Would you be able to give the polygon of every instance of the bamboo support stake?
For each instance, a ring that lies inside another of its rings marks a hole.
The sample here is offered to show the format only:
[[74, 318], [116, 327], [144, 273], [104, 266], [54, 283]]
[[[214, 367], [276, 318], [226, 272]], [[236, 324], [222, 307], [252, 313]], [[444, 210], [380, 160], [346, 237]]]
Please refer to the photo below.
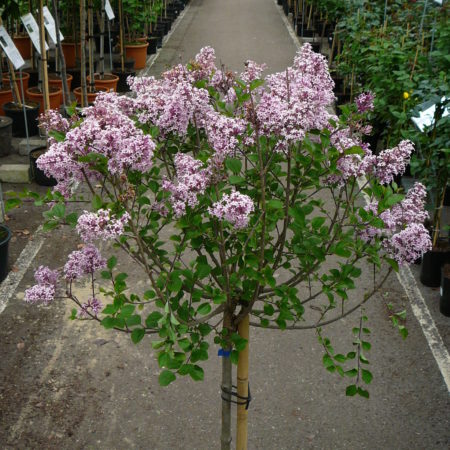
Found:
[[49, 90], [48, 76], [47, 63], [47, 54], [45, 46], [45, 31], [44, 26], [43, 5], [43, 0], [40, 0], [39, 7], [39, 34], [41, 55], [43, 83], [42, 86], [44, 102], [44, 111], [48, 111], [50, 109]]
[[237, 405], [237, 419], [236, 442], [236, 450], [247, 450], [248, 420], [248, 414], [247, 407], [242, 398], [248, 398], [248, 384], [249, 362], [249, 314], [238, 324], [238, 332], [241, 338], [246, 339], [247, 343], [245, 349], [239, 352], [239, 356], [237, 370], [237, 398], [240, 404]]
[[[221, 432], [221, 450], [230, 450], [232, 437], [231, 436], [231, 401], [232, 381], [232, 366], [231, 357], [222, 357], [222, 379], [221, 383], [222, 397], [221, 413], [222, 417]], [[228, 337], [230, 336], [231, 330], [232, 314], [227, 308], [224, 313], [223, 329], [228, 331]], [[231, 351], [231, 346], [229, 345], [223, 350]]]
[[20, 94], [16, 79], [15, 72], [13, 65], [9, 59], [8, 58], [8, 62], [11, 80], [11, 84], [13, 88], [15, 95], [17, 99], [17, 102], [20, 107], [22, 107], [22, 98]]

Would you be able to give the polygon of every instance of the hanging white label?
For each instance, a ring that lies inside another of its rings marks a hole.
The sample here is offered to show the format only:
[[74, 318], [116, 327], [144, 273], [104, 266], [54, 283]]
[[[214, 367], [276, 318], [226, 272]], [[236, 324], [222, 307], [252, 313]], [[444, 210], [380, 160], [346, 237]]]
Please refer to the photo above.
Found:
[[109, 0], [106, 0], [105, 3], [105, 11], [108, 18], [108, 20], [113, 20], [115, 17], [114, 13]]
[[[43, 11], [44, 21], [45, 27], [49, 35], [51, 40], [56, 44], [57, 40], [56, 35], [56, 27], [54, 19], [46, 5], [45, 7], [44, 5]], [[59, 36], [60, 34], [60, 41], [64, 40], [64, 37], [60, 30]]]
[[16, 47], [14, 43], [3, 26], [0, 26], [0, 45], [7, 56], [10, 60], [14, 66], [16, 70], [20, 68], [26, 64]]
[[[40, 49], [39, 27], [36, 21], [31, 13], [29, 13], [21, 17], [23, 23], [25, 28], [31, 39], [35, 48], [39, 55], [41, 54]], [[45, 49], [48, 50], [49, 48], [45, 41]]]

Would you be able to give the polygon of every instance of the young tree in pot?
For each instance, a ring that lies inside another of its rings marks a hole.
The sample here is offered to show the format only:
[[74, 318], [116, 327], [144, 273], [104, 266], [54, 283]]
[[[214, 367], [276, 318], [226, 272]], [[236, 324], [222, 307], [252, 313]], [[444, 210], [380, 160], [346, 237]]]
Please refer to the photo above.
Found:
[[[325, 59], [304, 45], [290, 68], [261, 81], [262, 66], [250, 61], [238, 79], [216, 68], [213, 49], [205, 47], [188, 66], [176, 66], [159, 80], [136, 78], [132, 84], [135, 98], [103, 93], [82, 120], [48, 120], [47, 126], [55, 126], [50, 154], [43, 155], [37, 164], [58, 180], [51, 210], [46, 212], [46, 230], [70, 223], [87, 245], [71, 253], [62, 271], [42, 267], [34, 274], [38, 284], [25, 292], [26, 302], [48, 304], [61, 293], [76, 305], [71, 318], [85, 318], [130, 335], [134, 344], [151, 335], [162, 371], [158, 380], [164, 387], [181, 375], [203, 380], [201, 361], [208, 360], [208, 335], [212, 334], [222, 357], [222, 450], [231, 448], [231, 398], [238, 394], [237, 448], [246, 449], [246, 407], [249, 401], [248, 371], [249, 326], [271, 329], [315, 329], [325, 352], [323, 359], [326, 369], [355, 379], [347, 388], [346, 395], [369, 397], [364, 385], [372, 380], [365, 353], [371, 344], [359, 337], [354, 352], [335, 353], [321, 327], [339, 320], [362, 307], [385, 280], [386, 274], [353, 299], [349, 298], [367, 262], [376, 269], [384, 260], [395, 269], [398, 263], [408, 263], [429, 247], [429, 235], [419, 222], [423, 214], [423, 188], [418, 184], [405, 198], [388, 186], [394, 174], [401, 170], [413, 147], [408, 141], [378, 157], [361, 148], [355, 127], [370, 102], [360, 102], [359, 112], [343, 116], [340, 125], [327, 109], [334, 98]], [[130, 292], [126, 273], [118, 273], [116, 255], [106, 261], [94, 244], [98, 240], [114, 240], [142, 269], [149, 288], [144, 292]], [[67, 214], [65, 206], [76, 182], [85, 182], [92, 195], [92, 211]], [[88, 275], [93, 295], [85, 299], [77, 297], [74, 281]], [[237, 393], [232, 390], [232, 363], [238, 363]], [[99, 285], [93, 273], [102, 269], [104, 299], [100, 298]], [[366, 317], [362, 312], [355, 335], [363, 336]], [[368, 176], [362, 189], [358, 186], [357, 177]], [[113, 129], [117, 138], [102, 146]], [[165, 243], [161, 237], [163, 228], [172, 236]], [[362, 196], [369, 196], [369, 205], [361, 207]], [[59, 276], [66, 285], [64, 290], [57, 287]]]

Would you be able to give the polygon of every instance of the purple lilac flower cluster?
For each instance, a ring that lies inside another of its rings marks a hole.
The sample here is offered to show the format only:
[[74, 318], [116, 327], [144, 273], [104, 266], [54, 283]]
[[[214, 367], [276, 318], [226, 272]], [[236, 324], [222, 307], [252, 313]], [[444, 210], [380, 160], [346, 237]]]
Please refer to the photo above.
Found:
[[216, 217], [221, 220], [225, 220], [232, 224], [236, 230], [247, 226], [250, 218], [250, 214], [254, 211], [254, 205], [250, 197], [235, 191], [230, 194], [224, 194], [221, 200], [213, 204], [208, 210], [211, 215]]
[[371, 92], [361, 93], [356, 99], [355, 102], [359, 113], [363, 113], [365, 112], [372, 111], [374, 107], [373, 103], [375, 98], [375, 94]]
[[128, 213], [124, 213], [120, 218], [112, 218], [110, 210], [100, 209], [95, 213], [86, 211], [79, 217], [76, 229], [83, 241], [88, 243], [99, 239], [103, 240], [114, 239], [124, 233], [124, 227], [130, 219], [130, 215]]
[[52, 270], [45, 266], [41, 266], [35, 271], [34, 277], [38, 284], [33, 286], [25, 291], [25, 301], [32, 304], [42, 303], [47, 306], [55, 298], [56, 287], [59, 277], [58, 270]]
[[74, 251], [70, 254], [64, 268], [64, 274], [66, 279], [70, 281], [95, 272], [95, 271], [106, 267], [106, 260], [101, 255], [98, 249], [91, 244], [84, 246], [81, 250]]
[[[46, 153], [41, 156], [37, 162], [38, 167], [45, 172], [47, 176], [53, 176], [58, 182], [56, 189], [65, 196], [69, 197], [77, 183], [84, 180], [85, 175], [92, 181], [98, 180], [98, 174], [89, 170], [86, 165], [78, 161], [79, 157], [95, 152], [106, 156], [108, 160], [108, 169], [111, 174], [121, 174], [130, 169], [134, 170], [147, 171], [152, 167], [152, 159], [155, 145], [150, 136], [146, 135], [135, 124], [134, 120], [128, 116], [133, 110], [133, 100], [119, 97], [116, 93], [100, 93], [93, 107], [84, 109], [84, 119], [80, 125], [67, 131], [66, 138], [63, 142], [54, 142]], [[52, 113], [55, 121], [57, 113]]]
[[174, 160], [175, 168], [176, 172], [177, 182], [173, 182], [167, 179], [162, 182], [162, 187], [171, 193], [170, 201], [176, 218], [180, 217], [185, 214], [187, 206], [195, 207], [199, 202], [197, 195], [204, 193], [209, 183], [211, 175], [209, 169], [202, 169], [203, 163], [193, 158], [189, 155], [181, 153], [176, 153]]
[[292, 67], [288, 67], [286, 71], [267, 76], [266, 81], [269, 89], [264, 92], [256, 108], [257, 118], [263, 133], [268, 136], [274, 134], [281, 138], [278, 145], [279, 149], [283, 150], [290, 143], [301, 141], [307, 132], [314, 129], [323, 129], [329, 125], [329, 120], [333, 117], [326, 109], [334, 100], [333, 88], [334, 84], [330, 76], [325, 58], [321, 55], [313, 52], [310, 44], [304, 44], [295, 59]]
[[[430, 235], [422, 223], [428, 218], [428, 214], [425, 210], [425, 205], [427, 193], [425, 187], [420, 183], [416, 183], [408, 192], [403, 200], [392, 207], [382, 212], [379, 216], [384, 222], [385, 228], [383, 229], [368, 226], [361, 232], [361, 236], [365, 241], [369, 242], [375, 237], [382, 237], [384, 249], [400, 264], [411, 263], [418, 259], [423, 253], [431, 249], [431, 242]], [[374, 215], [378, 215], [378, 202], [373, 202], [366, 206], [366, 210], [371, 211]]]

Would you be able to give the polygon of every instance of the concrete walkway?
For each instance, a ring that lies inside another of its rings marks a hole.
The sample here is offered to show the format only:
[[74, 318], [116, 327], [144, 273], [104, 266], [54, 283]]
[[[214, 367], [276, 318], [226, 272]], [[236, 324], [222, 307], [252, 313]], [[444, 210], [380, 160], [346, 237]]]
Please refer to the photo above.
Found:
[[[76, 244], [67, 231], [61, 231], [44, 242], [0, 318], [0, 448], [7, 449], [198, 450], [219, 448], [220, 418], [220, 361], [213, 345], [205, 368], [205, 382], [196, 383], [188, 379], [179, 379], [168, 388], [159, 388], [157, 378], [159, 371], [152, 348], [147, 340], [136, 346], [125, 336], [104, 330], [90, 323], [68, 321], [71, 305], [56, 303], [46, 309], [37, 309], [23, 304], [23, 290], [33, 283], [32, 270], [41, 264], [56, 265]], [[372, 347], [369, 358], [374, 379], [370, 387], [371, 400], [345, 397], [347, 381], [327, 372], [322, 365], [322, 350], [313, 332], [288, 332], [251, 330], [251, 390], [253, 398], [249, 412], [249, 449], [447, 449], [450, 438], [448, 391], [422, 331], [411, 311], [404, 290], [393, 275], [381, 292], [367, 306]], [[175, 62], [189, 60], [205, 45], [214, 46], [219, 60], [232, 70], [241, 71], [244, 60], [251, 59], [267, 63], [269, 72], [283, 70], [293, 59], [295, 48], [274, 0], [192, 0], [183, 18], [148, 72], [157, 74]], [[337, 351], [344, 353], [352, 350], [352, 328], [360, 321], [358, 314], [326, 330]], [[407, 306], [409, 338], [404, 342], [390, 323], [387, 302], [398, 308]], [[449, 341], [448, 320], [437, 323], [447, 345]], [[437, 291], [430, 291], [427, 300], [435, 318]], [[130, 284], [142, 285], [141, 274], [131, 273]], [[27, 217], [14, 210], [12, 220]], [[121, 264], [129, 269], [131, 263], [126, 260]]]

